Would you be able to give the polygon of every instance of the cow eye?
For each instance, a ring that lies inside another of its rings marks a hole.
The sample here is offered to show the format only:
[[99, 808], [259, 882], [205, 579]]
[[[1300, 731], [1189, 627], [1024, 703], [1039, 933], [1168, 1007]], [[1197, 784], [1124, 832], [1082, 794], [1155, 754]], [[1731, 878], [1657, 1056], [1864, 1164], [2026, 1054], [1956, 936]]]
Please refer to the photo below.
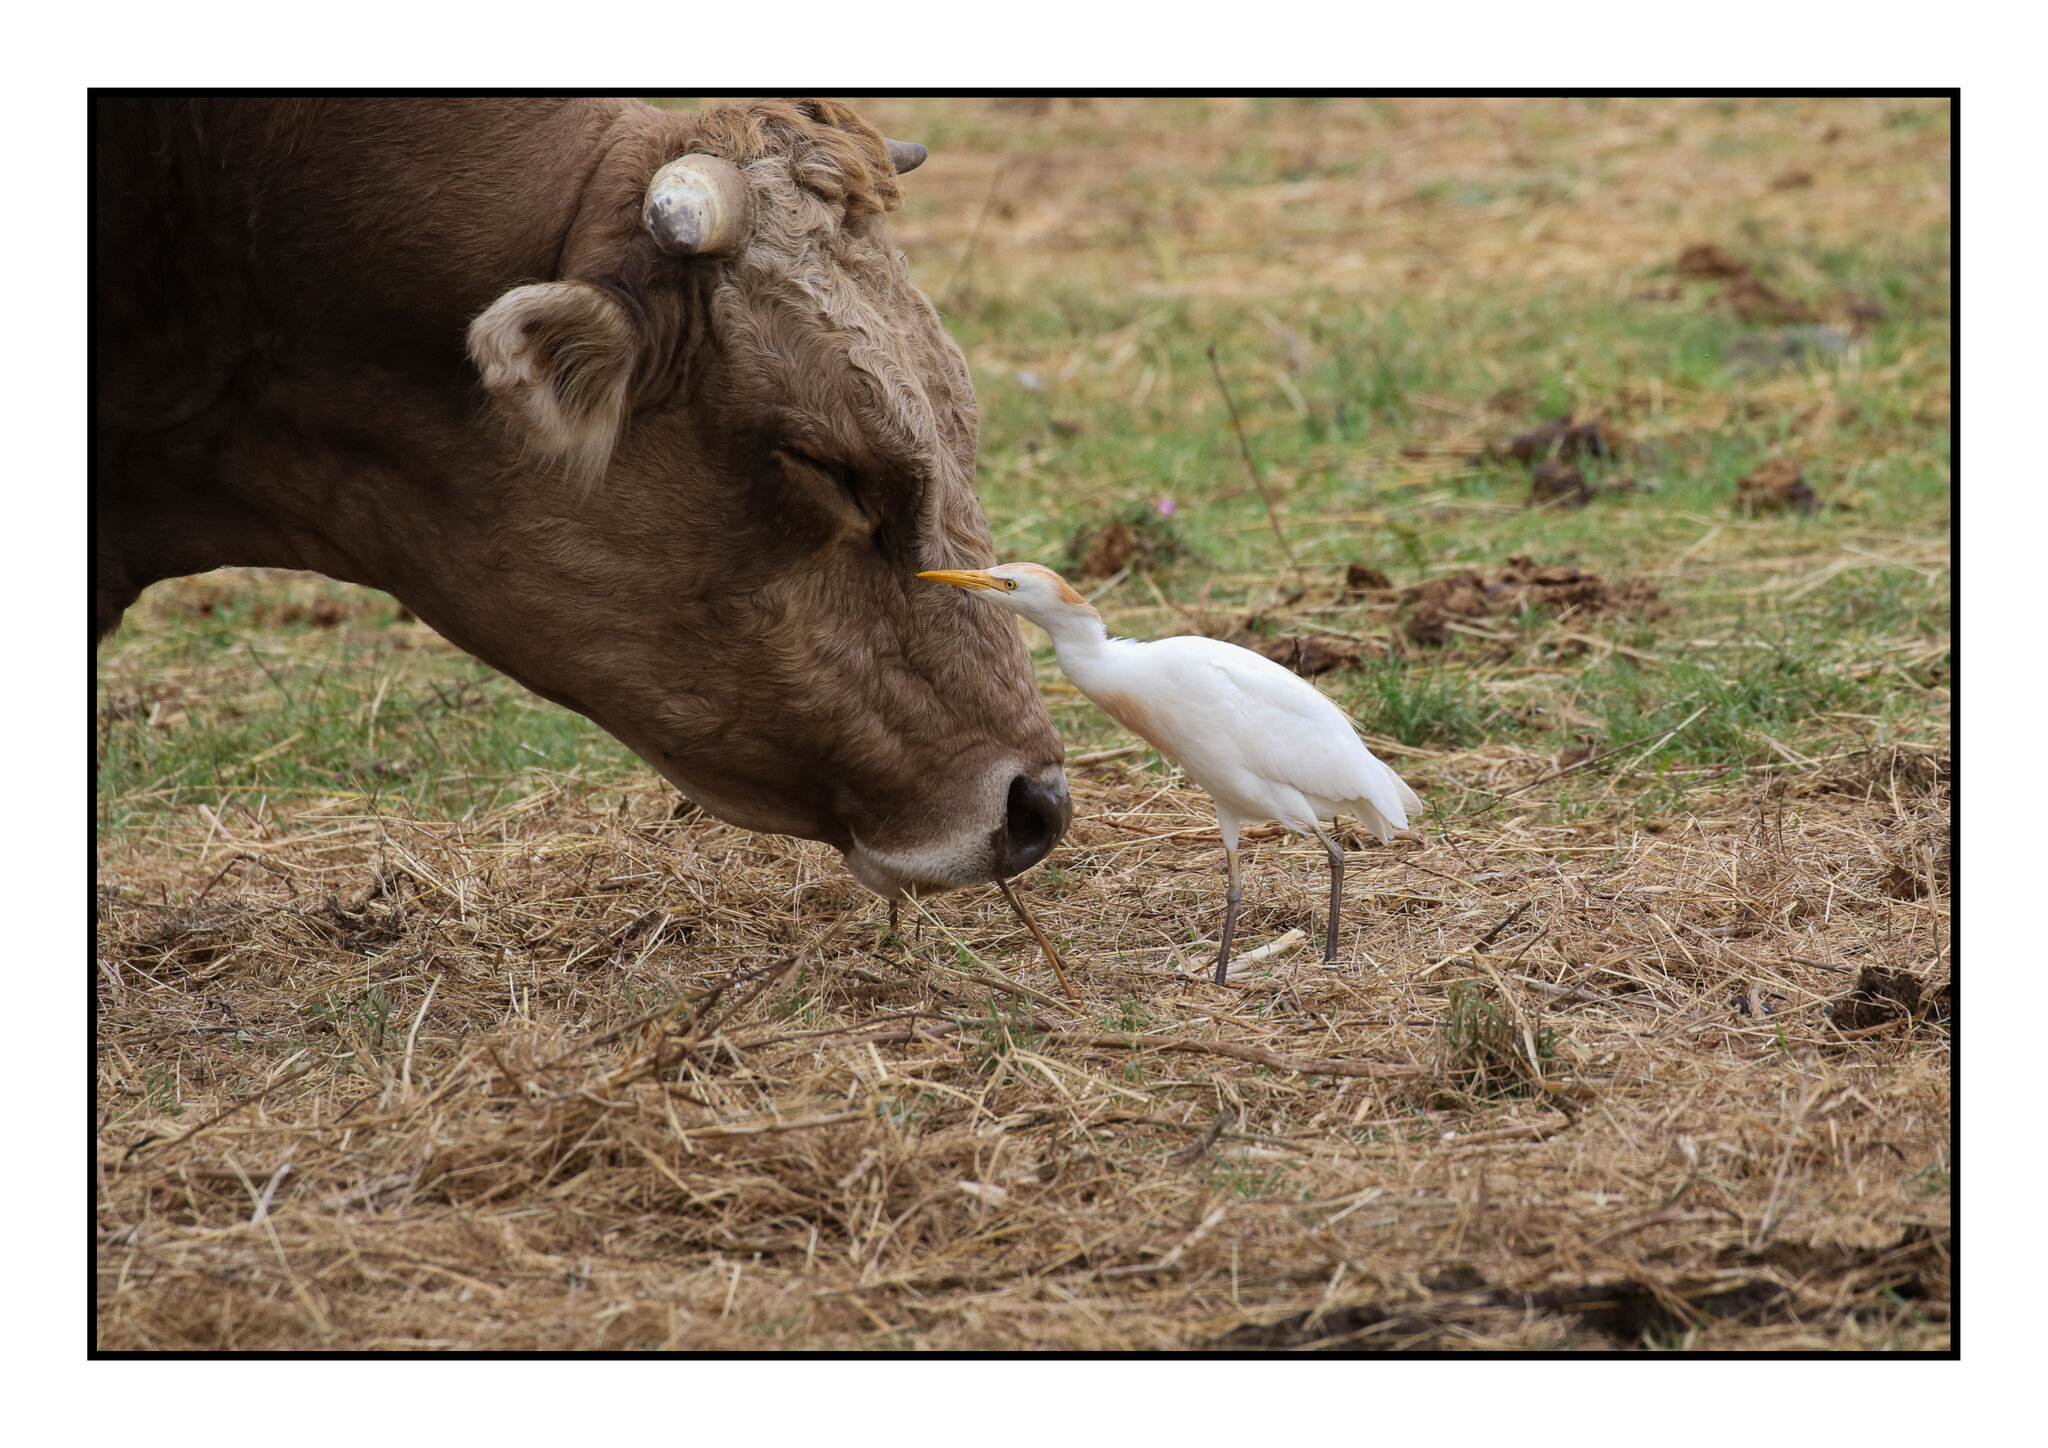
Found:
[[847, 498], [857, 506], [862, 502], [859, 475], [852, 467], [842, 464], [829, 463], [793, 449], [783, 449], [787, 455], [804, 466], [832, 480]]

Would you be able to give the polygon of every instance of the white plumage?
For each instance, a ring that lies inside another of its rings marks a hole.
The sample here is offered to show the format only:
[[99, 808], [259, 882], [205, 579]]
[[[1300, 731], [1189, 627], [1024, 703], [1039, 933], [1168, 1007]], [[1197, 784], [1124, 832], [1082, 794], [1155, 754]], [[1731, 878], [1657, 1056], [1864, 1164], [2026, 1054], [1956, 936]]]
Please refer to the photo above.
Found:
[[1225, 846], [1229, 884], [1216, 979], [1225, 980], [1241, 887], [1237, 858], [1240, 826], [1269, 819], [1322, 842], [1331, 861], [1332, 892], [1325, 960], [1335, 959], [1344, 856], [1320, 821], [1353, 813], [1385, 843], [1422, 807], [1412, 790], [1363, 744], [1342, 712], [1312, 684], [1266, 658], [1225, 642], [1203, 637], [1176, 637], [1151, 642], [1109, 637], [1096, 611], [1056, 574], [1036, 564], [1008, 564], [988, 570], [941, 570], [919, 576], [972, 590], [1036, 623], [1051, 635], [1062, 670], [1082, 693], [1180, 766], [1213, 797]]

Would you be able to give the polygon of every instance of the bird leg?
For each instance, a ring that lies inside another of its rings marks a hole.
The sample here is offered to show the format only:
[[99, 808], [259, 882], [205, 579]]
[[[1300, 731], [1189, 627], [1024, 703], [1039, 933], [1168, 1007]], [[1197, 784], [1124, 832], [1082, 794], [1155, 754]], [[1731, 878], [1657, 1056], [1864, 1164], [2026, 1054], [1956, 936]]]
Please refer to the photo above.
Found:
[[1227, 972], [1235, 926], [1242, 890], [1237, 851], [1231, 847], [1226, 847], [1228, 881], [1225, 916], [1222, 930], [1221, 945], [1215, 973], [1215, 982], [1219, 985], [1227, 984]]
[[1328, 853], [1331, 867], [1331, 894], [1324, 965], [1332, 964], [1336, 958], [1341, 909], [1344, 856], [1342, 848], [1318, 826], [1316, 833]]

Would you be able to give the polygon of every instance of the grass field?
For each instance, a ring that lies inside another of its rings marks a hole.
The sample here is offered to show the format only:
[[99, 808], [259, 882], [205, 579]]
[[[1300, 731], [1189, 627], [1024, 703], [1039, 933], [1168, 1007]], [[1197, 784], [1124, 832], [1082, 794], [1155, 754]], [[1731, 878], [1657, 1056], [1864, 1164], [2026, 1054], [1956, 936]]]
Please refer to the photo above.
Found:
[[[887, 133], [931, 145], [892, 232], [972, 362], [983, 410], [980, 491], [1002, 555], [1066, 567], [1120, 633], [1207, 632], [1303, 659], [1426, 802], [1420, 842], [1355, 847], [1339, 967], [1304, 948], [1218, 988], [1199, 974], [1223, 913], [1221, 851], [1204, 797], [1068, 688], [1032, 631], [1046, 698], [1075, 758], [1076, 827], [1025, 888], [1067, 957], [1071, 1002], [992, 890], [921, 901], [897, 938], [826, 847], [745, 834], [690, 811], [616, 743], [450, 648], [386, 597], [303, 575], [230, 572], [155, 587], [98, 655], [98, 1341], [102, 1347], [1104, 1348], [1108, 1347], [1946, 1348], [1950, 1341], [1950, 115], [1944, 102], [876, 101], [856, 104]], [[1270, 833], [1248, 847], [1243, 946], [1323, 925], [1322, 851]], [[1611, 456], [1574, 458], [1592, 500], [1535, 507], [1512, 439], [1562, 415], [1600, 426]], [[1798, 470], [1814, 511], [1737, 509], [1740, 480], [1775, 462]], [[1207, 352], [1213, 346], [1274, 510], [1248, 477]]]

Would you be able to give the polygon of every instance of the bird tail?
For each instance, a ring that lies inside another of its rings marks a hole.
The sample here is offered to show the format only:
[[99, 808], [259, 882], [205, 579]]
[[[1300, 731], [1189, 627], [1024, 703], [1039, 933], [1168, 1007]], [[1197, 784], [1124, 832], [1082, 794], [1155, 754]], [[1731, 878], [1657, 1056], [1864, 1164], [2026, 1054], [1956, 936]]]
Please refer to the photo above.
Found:
[[1410, 816], [1419, 816], [1423, 811], [1422, 803], [1410, 786], [1389, 768], [1388, 773], [1395, 785], [1405, 813]]
[[1391, 841], [1396, 831], [1408, 827], [1411, 816], [1418, 816], [1424, 811], [1419, 797], [1393, 770], [1375, 757], [1372, 762], [1383, 772], [1384, 781], [1391, 789], [1372, 791], [1375, 797], [1351, 801], [1349, 812], [1355, 813], [1383, 844]]

